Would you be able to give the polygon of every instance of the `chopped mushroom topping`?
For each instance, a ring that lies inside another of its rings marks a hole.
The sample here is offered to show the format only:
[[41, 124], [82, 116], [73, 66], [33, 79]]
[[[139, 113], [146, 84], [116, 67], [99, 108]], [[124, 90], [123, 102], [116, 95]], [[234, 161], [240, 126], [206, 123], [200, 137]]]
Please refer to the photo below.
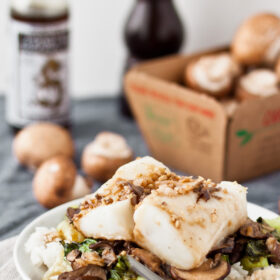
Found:
[[81, 258], [76, 258], [71, 264], [73, 269], [75, 270], [88, 265], [91, 264], [97, 265], [102, 267], [103, 265], [104, 267], [104, 260], [99, 256], [97, 252], [93, 251], [94, 252], [86, 252], [82, 253]]
[[165, 274], [161, 267], [161, 261], [158, 257], [146, 250], [138, 248], [134, 248], [132, 249], [131, 250], [131, 255], [147, 266], [150, 269], [154, 272], [160, 275], [160, 276], [164, 276]]
[[117, 261], [117, 257], [114, 251], [114, 245], [117, 245], [117, 242], [116, 244], [112, 244], [108, 241], [103, 240], [105, 241], [100, 241], [94, 244], [92, 244], [90, 245], [90, 249], [94, 250], [99, 249], [103, 249], [102, 254], [102, 258], [107, 266], [110, 266]]
[[201, 199], [207, 201], [212, 197], [218, 199], [220, 199], [220, 197], [219, 197], [213, 193], [219, 192], [221, 189], [215, 186], [217, 185], [211, 182], [206, 181], [202, 181], [199, 185], [194, 188], [193, 191], [198, 194], [197, 201], [197, 202]]
[[171, 274], [174, 279], [189, 280], [220, 280], [225, 278], [230, 272], [230, 266], [227, 261], [223, 260], [220, 255], [216, 255], [215, 259], [209, 259], [205, 262], [199, 267], [195, 269], [187, 271], [178, 269], [174, 267], [171, 267], [170, 270]]
[[247, 239], [243, 237], [236, 239], [235, 242], [234, 247], [232, 253], [229, 255], [230, 263], [236, 263], [240, 261], [243, 255], [243, 253], [245, 249], [247, 243]]
[[269, 227], [266, 227], [263, 225], [259, 223], [255, 222], [248, 218], [245, 224], [242, 226], [241, 227], [239, 231], [241, 235], [252, 238], [257, 239], [264, 239], [268, 237], [270, 232], [274, 230]]
[[88, 265], [88, 266], [69, 272], [65, 272], [61, 274], [58, 278], [58, 280], [106, 280], [106, 271], [102, 268], [100, 266], [94, 265]]
[[273, 263], [280, 263], [280, 244], [275, 237], [269, 237], [266, 241], [266, 243], [267, 247], [271, 254], [270, 261]]
[[69, 253], [67, 254], [66, 259], [70, 262], [74, 262], [77, 258], [81, 256], [81, 251], [77, 250], [79, 249], [75, 249], [73, 250]]
[[74, 221], [72, 221], [75, 215], [79, 213], [80, 213], [81, 210], [79, 208], [75, 208], [69, 207], [67, 210], [66, 215], [71, 223]]
[[228, 237], [221, 242], [221, 243], [212, 249], [208, 256], [212, 256], [217, 254], [219, 253], [224, 254], [228, 254], [232, 253], [235, 245], [234, 238], [233, 236], [229, 237]]
[[102, 259], [103, 259], [105, 264], [109, 267], [117, 261], [117, 257], [114, 252], [111, 248], [106, 247], [102, 252]]

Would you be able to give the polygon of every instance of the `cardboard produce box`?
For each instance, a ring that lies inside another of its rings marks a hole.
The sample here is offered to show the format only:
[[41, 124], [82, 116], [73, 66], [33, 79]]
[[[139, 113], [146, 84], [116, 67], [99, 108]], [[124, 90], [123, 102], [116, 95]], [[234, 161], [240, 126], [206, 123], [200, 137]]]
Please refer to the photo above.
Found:
[[226, 180], [235, 180], [242, 181], [280, 169], [280, 94], [265, 98], [242, 102], [232, 117], [228, 116], [220, 102], [212, 97], [198, 93], [184, 86], [183, 81], [184, 69], [189, 60], [195, 56], [203, 55], [206, 52], [190, 56], [175, 56], [146, 62], [134, 68], [125, 76], [125, 90], [135, 116], [152, 155], [159, 160], [170, 166], [193, 175], [200, 175], [215, 181]]

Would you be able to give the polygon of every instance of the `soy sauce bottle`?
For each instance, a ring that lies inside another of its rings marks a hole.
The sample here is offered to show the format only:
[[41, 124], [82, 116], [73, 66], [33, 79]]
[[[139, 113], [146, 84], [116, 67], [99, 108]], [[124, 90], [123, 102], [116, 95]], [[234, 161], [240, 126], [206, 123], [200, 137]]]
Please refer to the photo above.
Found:
[[[184, 37], [184, 31], [183, 26], [177, 13], [174, 4], [172, 0], [136, 0], [136, 1], [126, 23], [124, 35], [126, 44], [128, 51], [128, 56], [126, 61], [125, 72], [130, 69], [134, 65], [145, 60], [164, 56], [177, 53], [182, 45]], [[124, 115], [131, 116], [131, 111], [123, 93], [121, 96], [121, 110]]]
[[69, 31], [69, 12], [67, 0], [11, 0], [10, 13], [10, 79], [9, 88], [7, 96], [6, 117], [7, 121], [14, 131], [20, 129], [33, 122], [40, 121], [48, 121], [57, 123], [66, 126], [70, 124], [69, 118], [70, 108], [68, 80]]

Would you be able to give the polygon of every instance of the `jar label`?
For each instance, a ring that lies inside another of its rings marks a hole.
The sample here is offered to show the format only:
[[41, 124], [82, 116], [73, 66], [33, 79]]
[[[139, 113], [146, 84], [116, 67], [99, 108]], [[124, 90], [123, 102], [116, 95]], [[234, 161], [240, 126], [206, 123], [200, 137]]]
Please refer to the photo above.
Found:
[[8, 122], [16, 126], [23, 126], [33, 121], [43, 120], [64, 123], [69, 117], [68, 73], [68, 51], [69, 39], [67, 22], [51, 24], [30, 24], [23, 22], [12, 20], [12, 30], [11, 34], [12, 38], [11, 53], [12, 68], [10, 85], [11, 85], [8, 97]]

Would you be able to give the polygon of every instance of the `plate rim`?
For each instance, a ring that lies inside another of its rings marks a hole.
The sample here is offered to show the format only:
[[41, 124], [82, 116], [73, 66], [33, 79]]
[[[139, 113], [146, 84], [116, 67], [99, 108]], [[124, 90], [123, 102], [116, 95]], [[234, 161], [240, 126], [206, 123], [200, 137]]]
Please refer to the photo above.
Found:
[[[26, 234], [37, 222], [45, 217], [49, 216], [50, 214], [58, 211], [61, 209], [65, 209], [70, 206], [74, 204], [77, 204], [84, 200], [83, 198], [80, 198], [63, 204], [50, 210], [49, 210], [35, 218], [34, 220], [24, 227], [25, 228], [21, 231], [16, 240], [15, 245], [13, 249], [13, 258], [17, 271], [22, 279], [25, 280], [30, 280], [30, 276], [28, 276], [24, 270], [22, 265], [20, 264], [19, 255], [18, 253], [20, 249], [23, 245], [23, 240]], [[252, 207], [259, 210], [259, 211], [263, 211], [272, 217], [276, 217], [279, 215], [278, 214], [268, 209], [251, 202], [247, 202], [247, 208]]]

